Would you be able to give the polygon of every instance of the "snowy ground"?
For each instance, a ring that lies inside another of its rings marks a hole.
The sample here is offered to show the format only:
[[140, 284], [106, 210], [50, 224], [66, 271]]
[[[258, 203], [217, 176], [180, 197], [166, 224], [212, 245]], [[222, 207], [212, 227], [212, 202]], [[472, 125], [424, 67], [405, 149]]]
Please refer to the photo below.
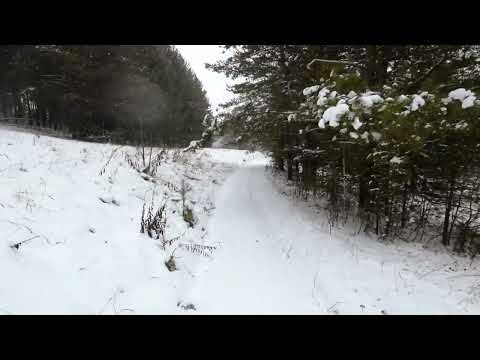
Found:
[[[0, 128], [0, 314], [382, 314], [480, 314], [480, 275], [478, 263], [443, 252], [435, 253], [418, 245], [405, 243], [385, 244], [347, 230], [328, 229], [323, 212], [288, 195], [288, 186], [272, 176], [266, 167], [267, 159], [259, 154], [236, 150], [211, 149], [185, 154], [169, 150], [153, 182], [144, 180], [126, 161], [126, 155], [135, 156], [134, 148], [71, 141]], [[151, 204], [152, 198], [156, 206], [167, 203], [167, 239], [181, 237], [164, 250], [158, 241], [139, 233], [143, 203]], [[188, 184], [187, 202], [193, 209], [196, 223], [192, 229], [182, 218], [180, 190], [182, 179]], [[186, 251], [183, 245], [192, 243], [216, 247], [209, 257]], [[173, 253], [179, 270], [170, 273], [164, 263]]]

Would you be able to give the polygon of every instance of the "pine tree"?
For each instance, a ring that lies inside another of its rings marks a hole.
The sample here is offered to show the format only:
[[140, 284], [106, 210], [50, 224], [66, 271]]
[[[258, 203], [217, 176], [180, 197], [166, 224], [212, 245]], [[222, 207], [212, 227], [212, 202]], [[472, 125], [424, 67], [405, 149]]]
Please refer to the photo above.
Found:
[[140, 141], [139, 132], [147, 130], [152, 135], [148, 142], [182, 145], [202, 134], [201, 123], [209, 105], [201, 84], [175, 48], [171, 46], [140, 46], [122, 45], [118, 46], [100, 45], [38, 45], [34, 46], [1, 46], [0, 51], [0, 83], [2, 115], [19, 123], [68, 132], [75, 138], [96, 137], [112, 137], [114, 141], [136, 143]]
[[476, 237], [479, 228], [474, 224], [480, 219], [478, 209], [479, 168], [478, 145], [480, 140], [478, 128], [479, 104], [474, 92], [480, 80], [479, 46], [390, 46], [372, 45], [367, 46], [229, 46], [233, 56], [209, 67], [243, 81], [232, 88], [238, 97], [225, 106], [224, 117], [245, 141], [252, 141], [269, 151], [277, 169], [286, 171], [287, 178], [297, 185], [299, 195], [324, 195], [328, 201], [332, 223], [338, 223], [341, 215], [362, 220], [365, 230], [372, 231], [381, 237], [422, 238], [425, 233], [436, 233], [447, 246], [455, 239], [454, 247], [458, 251], [465, 251], [467, 242]]

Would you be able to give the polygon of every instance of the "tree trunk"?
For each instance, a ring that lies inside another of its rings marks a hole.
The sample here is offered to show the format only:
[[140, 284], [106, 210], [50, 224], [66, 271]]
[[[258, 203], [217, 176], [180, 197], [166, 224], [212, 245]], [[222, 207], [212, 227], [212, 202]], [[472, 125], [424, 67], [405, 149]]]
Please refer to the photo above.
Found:
[[47, 126], [47, 112], [46, 108], [42, 107], [41, 112], [41, 124], [42, 128], [46, 128]]
[[368, 85], [371, 89], [372, 90], [376, 88], [377, 82], [376, 70], [377, 56], [377, 46], [375, 45], [368, 45], [366, 51], [367, 49], [367, 71], [366, 76]]
[[289, 180], [293, 180], [293, 161], [291, 153], [287, 158], [287, 179]]
[[391, 53], [391, 48], [386, 46], [369, 45], [366, 49], [367, 53], [367, 62], [366, 77], [368, 85], [371, 90], [381, 90], [384, 84], [386, 84], [387, 78], [388, 61]]
[[408, 189], [408, 182], [407, 180], [404, 184], [404, 188], [402, 198], [402, 204], [401, 223], [401, 228], [404, 228], [406, 224], [407, 218], [407, 209]]
[[18, 99], [16, 94], [13, 94], [13, 115], [15, 123], [16, 124], [18, 124], [19, 109], [18, 108]]
[[360, 209], [365, 210], [367, 209], [369, 204], [370, 199], [369, 192], [368, 179], [368, 175], [369, 174], [365, 173], [360, 175], [359, 180], [359, 205]]
[[2, 101], [2, 113], [4, 117], [8, 117], [7, 103], [6, 96], [3, 96]]
[[42, 122], [42, 114], [43, 108], [40, 107], [38, 103], [37, 105], [36, 118], [36, 123], [37, 127], [40, 127]]
[[27, 93], [26, 95], [25, 93], [25, 100], [26, 106], [25, 106], [27, 121], [28, 119], [28, 124], [30, 127], [33, 126], [33, 119], [31, 115], [32, 109], [31, 111], [30, 98]]
[[145, 151], [144, 132], [144, 127], [143, 120], [140, 116], [139, 122], [140, 120], [140, 144], [142, 152], [142, 156], [143, 164], [144, 168], [146, 165], [145, 155]]
[[275, 162], [276, 168], [280, 171], [285, 171], [284, 166], [284, 158], [278, 155], [275, 158]]
[[449, 185], [449, 189], [446, 202], [445, 214], [443, 227], [442, 238], [442, 244], [446, 246], [450, 244], [450, 238], [449, 234], [450, 234], [449, 230], [450, 222], [451, 211], [453, 200], [454, 191], [455, 179], [451, 178]]

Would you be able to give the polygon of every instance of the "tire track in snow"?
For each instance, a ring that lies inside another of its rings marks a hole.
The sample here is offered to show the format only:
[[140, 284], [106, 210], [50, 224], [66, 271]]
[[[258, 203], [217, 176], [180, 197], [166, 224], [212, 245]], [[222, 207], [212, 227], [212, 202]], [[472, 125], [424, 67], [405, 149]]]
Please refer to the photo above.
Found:
[[[210, 237], [208, 242], [218, 242], [222, 244], [219, 250], [215, 253], [213, 261], [200, 272], [196, 283], [189, 293], [189, 298], [197, 305], [198, 313], [226, 314], [230, 313], [251, 314], [292, 314], [319, 313], [318, 305], [312, 300], [312, 270], [285, 256], [285, 248], [289, 246], [291, 252], [295, 245], [295, 238], [310, 230], [293, 214], [289, 200], [279, 197], [266, 175], [263, 167], [245, 167], [239, 169], [226, 181], [217, 198], [216, 211], [208, 225]], [[325, 309], [325, 301], [316, 295], [317, 301]]]

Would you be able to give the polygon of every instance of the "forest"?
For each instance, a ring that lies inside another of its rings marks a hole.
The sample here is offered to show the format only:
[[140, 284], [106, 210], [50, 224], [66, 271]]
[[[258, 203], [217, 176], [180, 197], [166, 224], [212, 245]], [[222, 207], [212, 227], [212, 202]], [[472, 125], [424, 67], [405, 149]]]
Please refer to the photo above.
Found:
[[209, 109], [209, 102], [201, 83], [174, 46], [157, 45], [4, 45], [0, 47], [0, 114], [4, 120], [17, 125], [47, 129], [66, 134], [76, 139], [134, 144], [165, 145], [185, 145], [202, 134], [202, 122]]
[[480, 103], [475, 94], [480, 85], [479, 46], [416, 45], [412, 46], [374, 45], [367, 46], [325, 45], [225, 45], [231, 56], [208, 67], [237, 81], [230, 89], [237, 95], [235, 99], [226, 104], [222, 115], [224, 123], [235, 129], [241, 142], [255, 144], [272, 155], [277, 170], [283, 174], [296, 189], [298, 195], [307, 198], [313, 196], [325, 199], [332, 227], [352, 220], [359, 224], [359, 229], [383, 239], [399, 238], [408, 241], [434, 239], [457, 252], [475, 254], [480, 248], [480, 210], [479, 206], [480, 172]]

